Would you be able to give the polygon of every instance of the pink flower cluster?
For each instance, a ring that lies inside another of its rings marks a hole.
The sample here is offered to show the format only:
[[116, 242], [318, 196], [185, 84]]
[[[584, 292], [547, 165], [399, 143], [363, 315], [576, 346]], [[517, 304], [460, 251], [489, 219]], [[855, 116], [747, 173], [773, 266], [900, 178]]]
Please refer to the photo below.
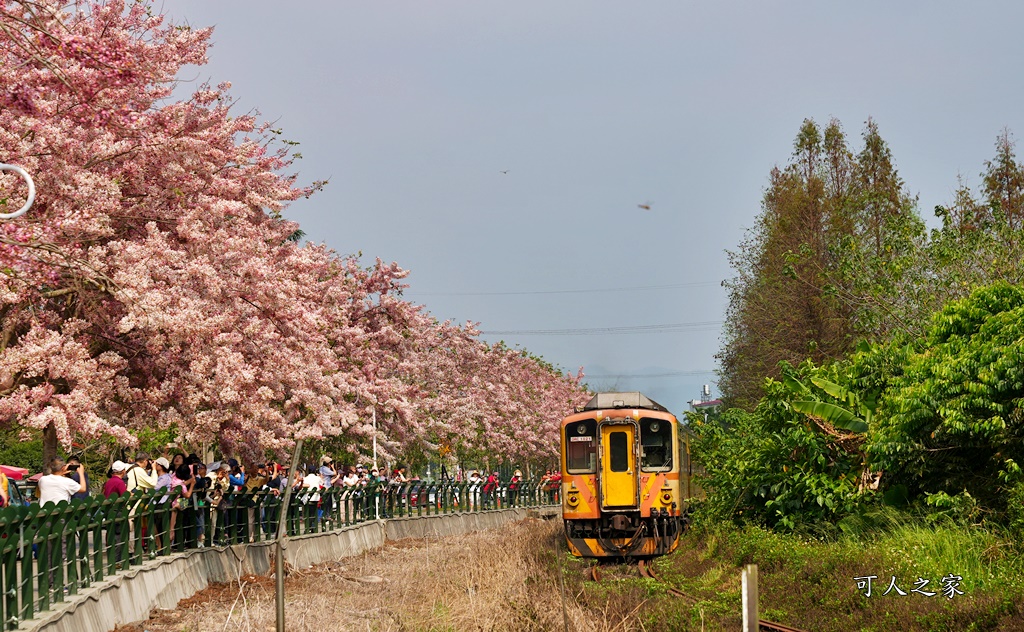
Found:
[[[566, 376], [522, 352], [482, 343], [474, 326], [437, 322], [422, 308], [402, 299], [404, 269], [378, 260], [367, 268], [322, 246], [291, 241], [298, 225], [280, 218], [286, 204], [313, 190], [296, 186], [285, 147], [274, 151], [269, 128], [251, 116], [233, 116], [226, 86], [201, 86], [188, 101], [165, 103], [181, 66], [204, 63], [211, 31], [165, 24], [145, 3], [119, 0], [80, 6], [52, 0], [0, 0], [0, 159], [24, 166], [35, 178], [39, 198], [30, 213], [0, 228], [0, 422], [38, 429], [52, 424], [65, 448], [76, 438], [111, 436], [131, 446], [139, 430], [174, 427], [187, 443], [218, 442], [226, 452], [246, 455], [285, 450], [297, 439], [346, 434], [357, 443], [370, 437], [374, 411], [384, 451], [447, 446], [454, 450], [485, 450], [514, 459], [544, 458], [556, 451], [558, 418], [586, 399], [578, 376]], [[0, 176], [0, 197], [20, 206], [17, 176]]]

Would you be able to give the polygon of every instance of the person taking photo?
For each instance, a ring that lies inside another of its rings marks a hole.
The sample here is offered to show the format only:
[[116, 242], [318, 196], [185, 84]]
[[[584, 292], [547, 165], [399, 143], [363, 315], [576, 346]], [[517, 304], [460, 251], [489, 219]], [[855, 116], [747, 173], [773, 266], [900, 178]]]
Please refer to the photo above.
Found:
[[87, 484], [84, 466], [79, 463], [74, 471], [78, 476], [79, 480], [77, 482], [66, 476], [72, 471], [68, 464], [61, 459], [54, 459], [49, 466], [50, 473], [40, 478], [38, 484], [39, 501], [41, 506], [62, 501], [70, 502], [73, 494], [84, 492]]

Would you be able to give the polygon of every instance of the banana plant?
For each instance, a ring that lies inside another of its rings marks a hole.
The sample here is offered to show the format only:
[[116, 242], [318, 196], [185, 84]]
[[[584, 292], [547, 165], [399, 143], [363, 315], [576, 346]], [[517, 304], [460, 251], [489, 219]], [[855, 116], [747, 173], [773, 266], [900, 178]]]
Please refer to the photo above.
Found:
[[833, 398], [842, 402], [845, 406], [834, 403], [821, 401], [809, 388], [793, 376], [787, 375], [783, 380], [787, 388], [796, 395], [804, 398], [790, 403], [793, 410], [831, 423], [834, 427], [858, 433], [866, 433], [873, 416], [877, 396], [872, 394], [863, 398], [856, 393], [842, 386], [817, 377], [810, 378], [812, 383]]

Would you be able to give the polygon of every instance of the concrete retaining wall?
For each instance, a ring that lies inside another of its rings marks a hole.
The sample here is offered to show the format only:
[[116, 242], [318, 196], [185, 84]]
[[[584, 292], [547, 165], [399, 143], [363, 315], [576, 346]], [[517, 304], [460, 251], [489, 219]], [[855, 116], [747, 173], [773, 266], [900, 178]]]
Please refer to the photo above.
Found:
[[285, 542], [285, 558], [288, 564], [295, 568], [301, 569], [325, 562], [355, 555], [383, 546], [385, 539], [385, 523], [381, 521], [367, 523], [327, 533], [307, 535], [288, 538]]
[[[198, 549], [153, 560], [94, 584], [80, 594], [23, 624], [17, 629], [38, 632], [109, 632], [117, 626], [146, 620], [153, 609], [174, 609], [181, 599], [190, 597], [213, 583], [231, 582], [247, 574], [271, 574], [273, 569], [274, 544], [269, 542]], [[295, 568], [301, 568], [362, 553], [379, 547], [389, 540], [456, 535], [493, 528], [531, 516], [551, 517], [559, 512], [559, 507], [546, 508], [517, 508], [484, 512], [401, 518], [362, 524], [327, 533], [299, 536], [286, 540], [286, 561]]]

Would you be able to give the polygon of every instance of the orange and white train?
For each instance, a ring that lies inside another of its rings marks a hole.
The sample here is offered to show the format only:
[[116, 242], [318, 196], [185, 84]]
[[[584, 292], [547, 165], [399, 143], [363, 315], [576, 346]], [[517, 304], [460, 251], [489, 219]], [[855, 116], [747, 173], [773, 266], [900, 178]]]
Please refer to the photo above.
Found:
[[571, 553], [583, 557], [647, 557], [670, 553], [678, 546], [679, 538], [687, 523], [686, 510], [694, 492], [688, 435], [673, 414], [639, 392], [600, 393], [561, 422], [562, 505], [566, 539]]

